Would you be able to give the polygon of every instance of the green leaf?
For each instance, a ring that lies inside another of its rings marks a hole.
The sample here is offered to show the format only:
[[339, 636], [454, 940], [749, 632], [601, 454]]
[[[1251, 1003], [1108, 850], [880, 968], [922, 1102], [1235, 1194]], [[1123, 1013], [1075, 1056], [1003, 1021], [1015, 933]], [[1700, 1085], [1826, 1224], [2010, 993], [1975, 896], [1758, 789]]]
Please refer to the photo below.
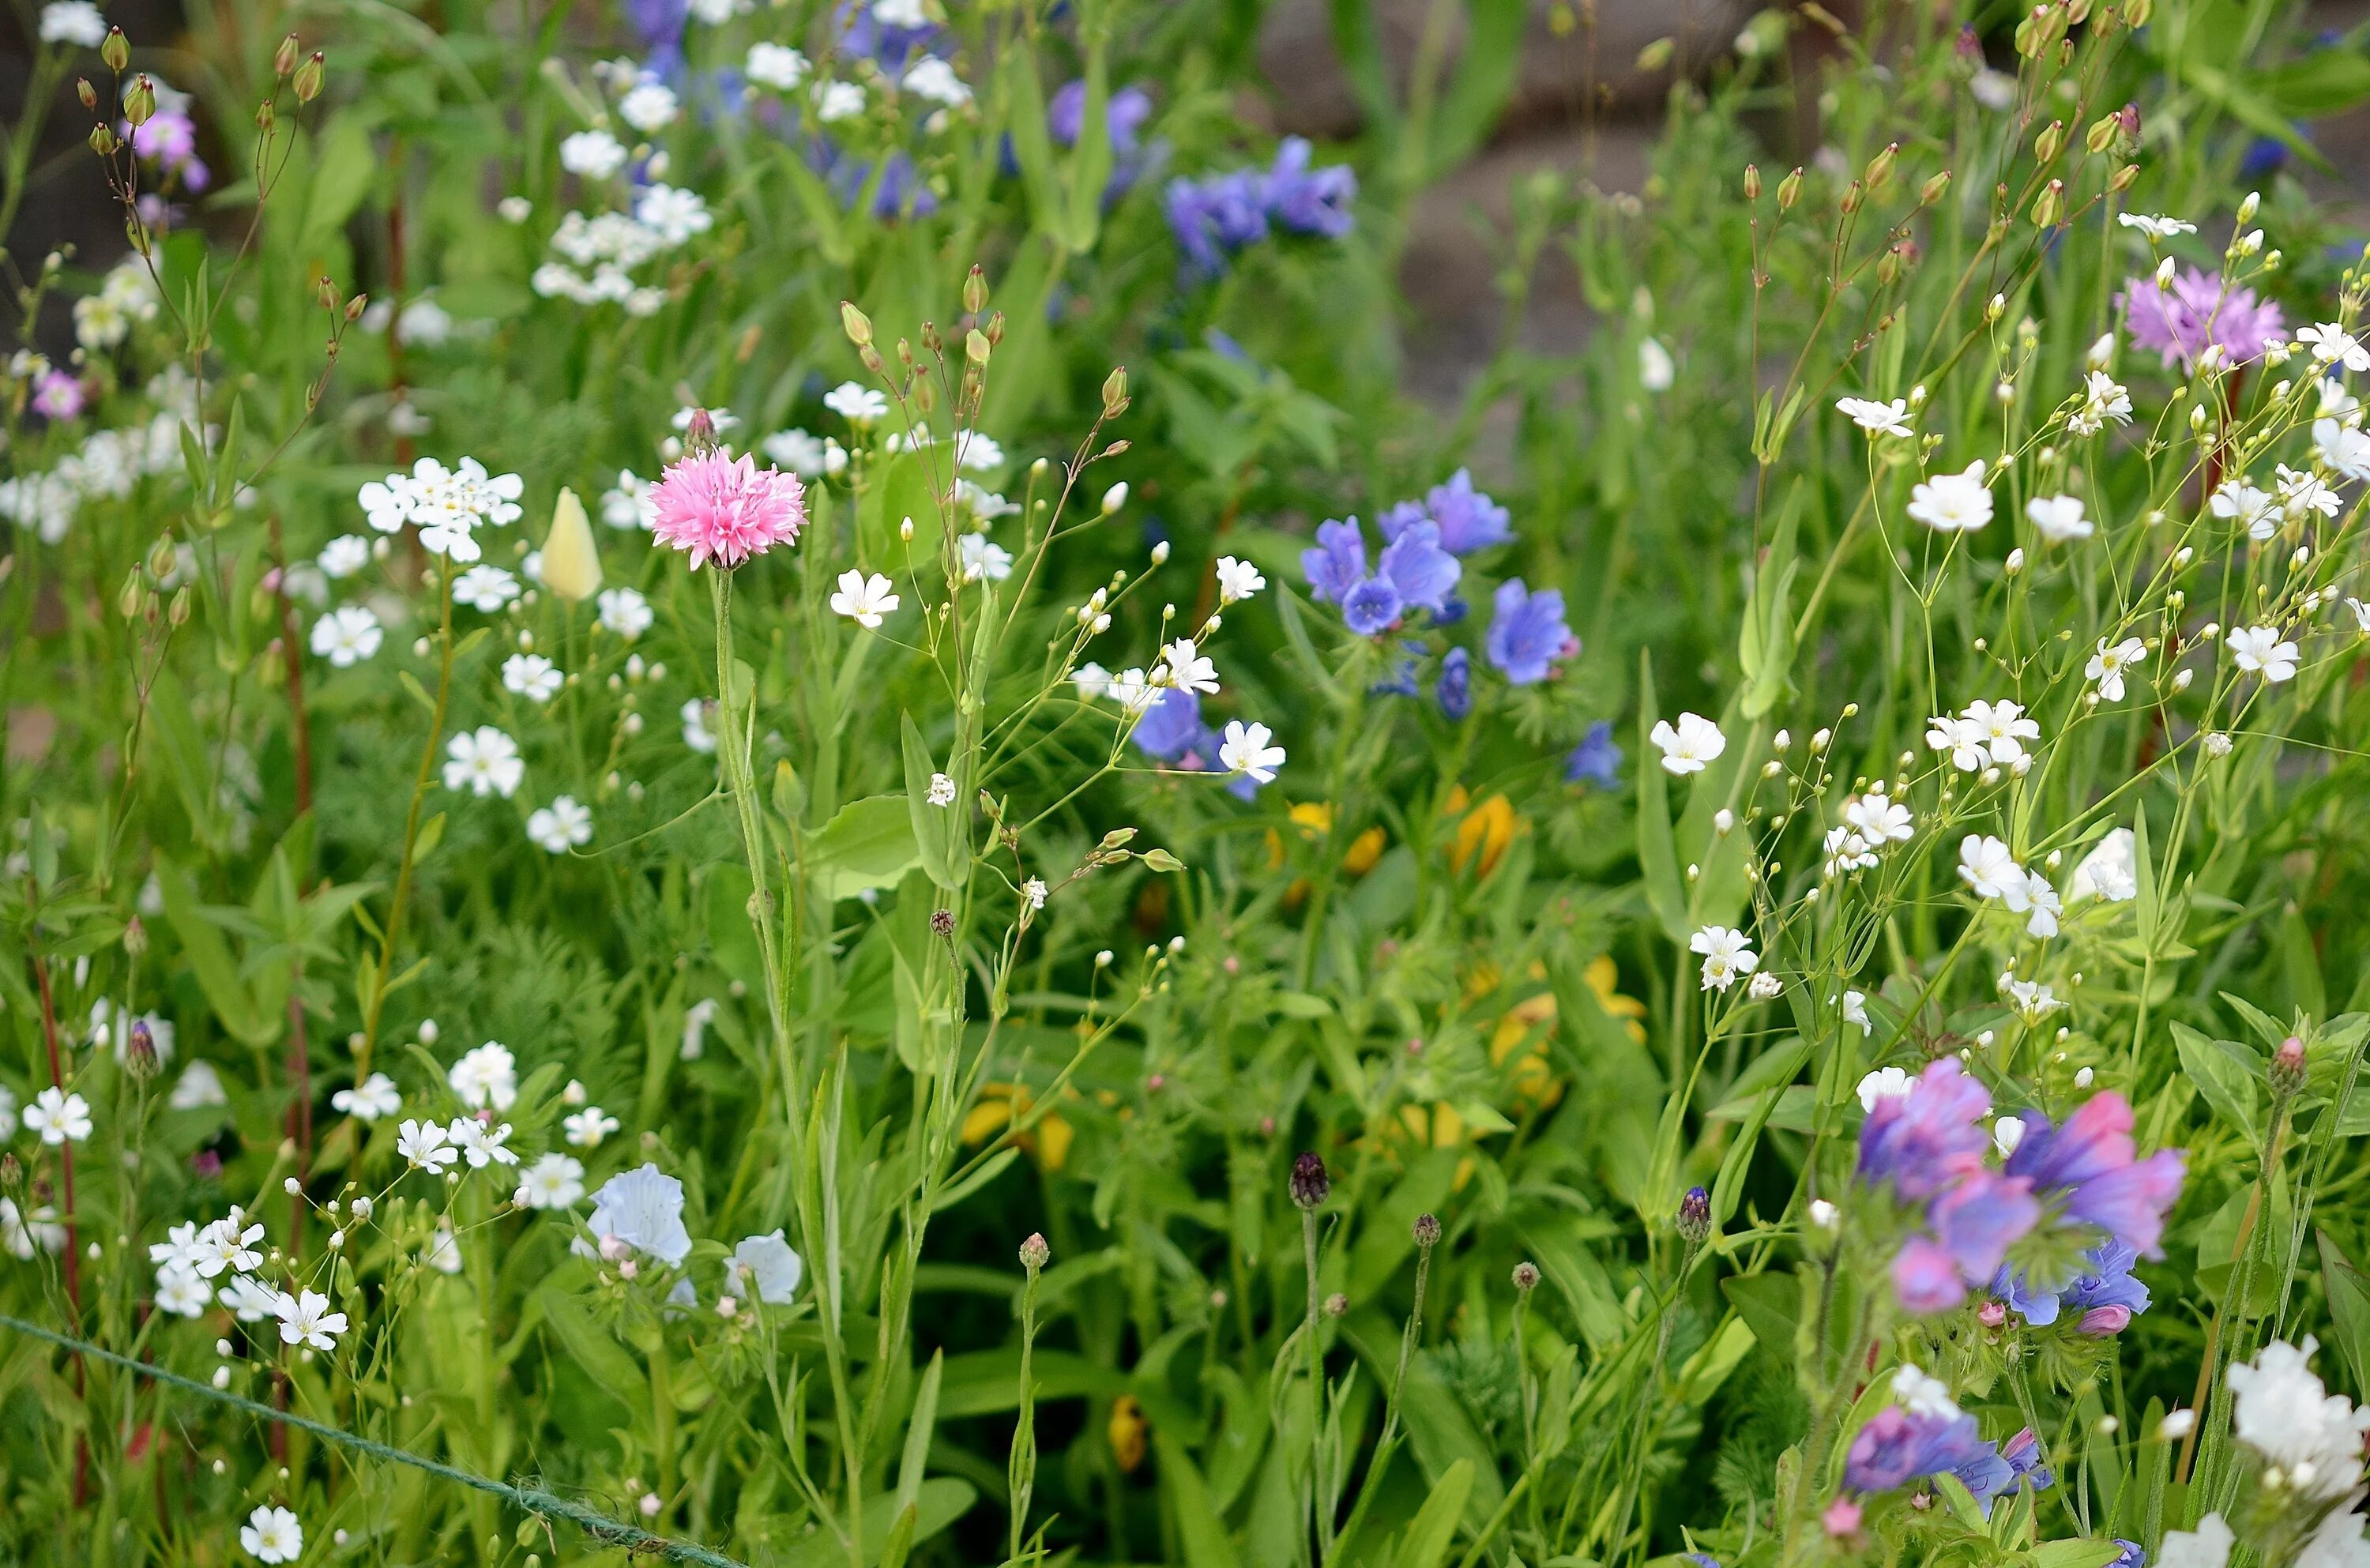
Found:
[[[922, 1483], [908, 1539], [908, 1550], [945, 1530], [971, 1508], [979, 1493], [968, 1481], [941, 1476]], [[882, 1563], [899, 1510], [898, 1495], [893, 1493], [869, 1498], [864, 1506], [861, 1557], [866, 1564]], [[832, 1568], [847, 1563], [848, 1554], [840, 1539], [829, 1530], [818, 1530], [801, 1539], [777, 1559], [786, 1568]]]
[[1066, 245], [1067, 236], [1061, 189], [1056, 175], [1054, 156], [1046, 125], [1044, 99], [1032, 52], [1023, 46], [1007, 50], [1001, 73], [1008, 108], [1007, 127], [1029, 196], [1033, 227]]
[[930, 804], [928, 796], [936, 767], [927, 746], [910, 711], [901, 714], [901, 734], [909, 816], [921, 867], [936, 885], [949, 892], [960, 891], [962, 880], [954, 863], [954, 848], [950, 833], [959, 813], [966, 810], [958, 781], [956, 801], [944, 807]]
[[1447, 1467], [1432, 1486], [1422, 1505], [1409, 1524], [1394, 1562], [1394, 1568], [1439, 1568], [1448, 1552], [1470, 1493], [1475, 1471], [1472, 1459], [1463, 1458]]
[[2182, 1068], [2211, 1107], [2226, 1122], [2244, 1133], [2259, 1147], [2262, 1135], [2253, 1073], [2235, 1055], [2245, 1048], [2210, 1039], [2187, 1025], [2175, 1020], [2170, 1026]]
[[878, 795], [855, 801], [841, 809], [808, 843], [807, 870], [824, 897], [834, 902], [868, 890], [894, 886], [908, 870], [917, 865], [921, 857], [905, 796]]
[[278, 1013], [263, 1013], [238, 975], [238, 966], [222, 930], [207, 915], [187, 876], [172, 862], [159, 856], [155, 865], [167, 917], [179, 940], [183, 955], [213, 1012], [227, 1032], [249, 1046], [263, 1046], [276, 1040], [281, 1031]]
[[2103, 1568], [2122, 1555], [2123, 1547], [2113, 1539], [2101, 1540], [2077, 1538], [2040, 1543], [2031, 1551], [2035, 1568]]
[[1470, 0], [1467, 7], [1467, 30], [1454, 75], [1439, 107], [1428, 140], [1426, 182], [1458, 167], [1489, 136], [1516, 84], [1529, 8], [1524, 0]]
[[1187, 1450], [1160, 1427], [1155, 1427], [1154, 1440], [1161, 1483], [1168, 1493], [1182, 1545], [1185, 1568], [1236, 1568], [1237, 1557], [1208, 1487]]
[[935, 1425], [944, 1363], [943, 1350], [934, 1352], [917, 1389], [902, 1457], [897, 1498], [901, 1509], [917, 1509]]
[[2334, 1339], [2353, 1371], [2356, 1389], [2370, 1386], [2370, 1276], [2358, 1267], [2325, 1229], [2316, 1229], [2324, 1291], [2329, 1304]]
[[1775, 539], [1755, 569], [1739, 640], [1740, 664], [1746, 680], [1740, 711], [1748, 719], [1761, 719], [1794, 688], [1789, 674], [1794, 651], [1790, 590], [1800, 567], [1797, 544], [1799, 519], [1804, 502], [1803, 482], [1798, 478], [1789, 493]]
[[1801, 1279], [1791, 1274], [1762, 1274], [1731, 1276], [1720, 1280], [1721, 1290], [1754, 1336], [1775, 1354], [1789, 1362], [1795, 1357], [1803, 1291]]

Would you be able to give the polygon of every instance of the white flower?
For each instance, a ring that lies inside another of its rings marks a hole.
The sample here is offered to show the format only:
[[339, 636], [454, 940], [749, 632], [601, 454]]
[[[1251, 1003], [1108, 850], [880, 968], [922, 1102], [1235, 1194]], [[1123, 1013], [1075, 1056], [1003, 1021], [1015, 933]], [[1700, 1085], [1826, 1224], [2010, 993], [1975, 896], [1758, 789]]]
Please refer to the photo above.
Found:
[[2128, 424], [2133, 413], [2133, 406], [2126, 389], [2102, 370], [2091, 370], [2087, 374], [2081, 406], [2067, 416], [2069, 432], [2077, 435], [2088, 436], [2096, 434], [2109, 423]]
[[2026, 755], [2023, 742], [2039, 738], [2039, 723], [2025, 716], [2021, 705], [2009, 699], [1995, 703], [1980, 700], [1970, 704], [1962, 715], [1963, 721], [1974, 728], [1994, 764], [2011, 766]]
[[85, 49], [99, 48], [108, 36], [108, 25], [98, 6], [87, 0], [52, 0], [40, 12], [38, 28], [40, 40], [44, 43], [63, 43]]
[[1953, 766], [1962, 772], [1974, 772], [1987, 766], [1990, 760], [1985, 743], [1985, 729], [1967, 717], [1938, 716], [1929, 719], [1927, 741], [1932, 750], [1948, 755]]
[[2136, 897], [2135, 836], [2131, 828], [2117, 827], [2105, 836], [2077, 866], [2067, 883], [2065, 900], [2070, 903], [2094, 895], [2114, 904]]
[[1911, 437], [1914, 432], [1907, 422], [1908, 406], [1905, 400], [1895, 398], [1889, 403], [1856, 398], [1845, 398], [1838, 400], [1835, 408], [1870, 435], [1887, 434], [1903, 438]]
[[316, 619], [309, 637], [312, 652], [327, 659], [334, 667], [346, 668], [374, 656], [382, 644], [384, 632], [375, 615], [366, 607], [350, 605], [338, 607]]
[[1192, 640], [1179, 639], [1163, 649], [1160, 680], [1179, 689], [1215, 695], [1220, 689], [1214, 661], [1199, 653]]
[[79, 1143], [88, 1139], [94, 1128], [88, 1105], [80, 1093], [66, 1093], [54, 1085], [40, 1090], [33, 1104], [26, 1108], [21, 1116], [26, 1128], [39, 1134], [43, 1144], [53, 1147], [71, 1142]]
[[2132, 665], [2145, 661], [2147, 651], [2144, 642], [2134, 636], [2111, 645], [2103, 638], [2099, 640], [2096, 651], [2085, 666], [2085, 679], [2097, 683], [2100, 699], [2111, 702], [2122, 700], [2125, 695], [2125, 671]]
[[817, 119], [823, 123], [835, 123], [863, 115], [866, 108], [866, 95], [861, 85], [845, 81], [828, 81], [822, 85], [817, 100]]
[[246, 1225], [244, 1211], [234, 1207], [227, 1216], [211, 1222], [198, 1232], [190, 1266], [204, 1278], [215, 1278], [227, 1270], [243, 1275], [259, 1268], [264, 1256], [254, 1247], [266, 1234], [261, 1224]]
[[950, 806], [956, 798], [957, 788], [952, 778], [942, 773], [934, 773], [929, 783], [926, 795], [927, 801], [931, 806], [942, 808]]
[[358, 535], [343, 535], [329, 541], [316, 556], [316, 564], [323, 574], [333, 580], [340, 580], [353, 575], [364, 569], [370, 559], [370, 542]]
[[1677, 776], [1698, 773], [1725, 751], [1726, 737], [1715, 722], [1691, 711], [1682, 712], [1675, 726], [1667, 721], [1658, 721], [1649, 737], [1662, 754], [1662, 765], [1665, 771]]
[[509, 1123], [494, 1124], [475, 1116], [454, 1118], [447, 1129], [447, 1136], [454, 1147], [465, 1156], [471, 1170], [483, 1170], [492, 1163], [513, 1165], [518, 1163], [518, 1155], [506, 1145], [512, 1129]]
[[[1999, 989], [2015, 1011], [2029, 1024], [2035, 1023], [2063, 1005], [2048, 985], [2003, 977]], [[2011, 1151], [2012, 1144], [2000, 1150], [2004, 1155]], [[2003, 1123], [2014, 1119], [2003, 1117]], [[2021, 1130], [2014, 1137], [2021, 1138]]]
[[1866, 1074], [1857, 1086], [1857, 1095], [1866, 1113], [1872, 1113], [1880, 1101], [1890, 1099], [1906, 1099], [1915, 1091], [1916, 1080], [1900, 1066], [1889, 1066]]
[[718, 741], [708, 721], [709, 703], [695, 697], [685, 701], [679, 711], [685, 744], [696, 754], [714, 754], [718, 748]]
[[2123, 226], [2142, 231], [2152, 240], [2161, 240], [2196, 232], [2196, 225], [2170, 217], [2131, 213], [2118, 213], [2118, 221]]
[[603, 628], [628, 641], [636, 640], [654, 623], [654, 614], [643, 594], [635, 589], [622, 587], [604, 591], [596, 598], [599, 622]]
[[398, 1126], [397, 1152], [415, 1167], [433, 1172], [440, 1172], [458, 1159], [460, 1151], [449, 1146], [446, 1128], [443, 1124], [406, 1119]]
[[2271, 494], [2251, 485], [2242, 478], [2232, 478], [2222, 482], [2208, 500], [2208, 508], [2214, 516], [2240, 524], [2258, 542], [2271, 537], [2278, 527], [2282, 508]]
[[2014, 859], [2008, 846], [1996, 836], [1970, 835], [1962, 839], [1958, 873], [1978, 898], [2002, 900], [2019, 914], [2027, 907], [2027, 878], [2024, 870]]
[[558, 692], [563, 683], [563, 676], [551, 660], [540, 654], [520, 653], [506, 658], [501, 669], [502, 683], [506, 689], [538, 704], [546, 702]]
[[458, 1274], [465, 1265], [449, 1216], [440, 1216], [436, 1229], [423, 1260], [428, 1265], [447, 1275]]
[[1002, 581], [1009, 577], [1013, 567], [1013, 558], [1009, 552], [988, 539], [984, 534], [970, 533], [958, 537], [958, 549], [964, 582]]
[[328, 1296], [306, 1289], [294, 1296], [282, 1292], [276, 1297], [274, 1316], [280, 1320], [280, 1334], [283, 1343], [305, 1345], [320, 1352], [332, 1352], [336, 1347], [335, 1335], [346, 1332], [348, 1325], [347, 1314], [328, 1310], [330, 1304]]
[[680, 111], [679, 100], [673, 91], [661, 83], [647, 80], [638, 84], [622, 98], [617, 106], [619, 115], [628, 125], [647, 134], [662, 130], [676, 119]]
[[682, 245], [696, 235], [707, 232], [713, 226], [713, 217], [699, 193], [656, 182], [643, 190], [635, 205], [635, 219], [671, 248]]
[[2276, 684], [2292, 679], [2296, 673], [2299, 650], [2295, 641], [2282, 640], [2276, 628], [2265, 625], [2232, 629], [2226, 640], [2235, 665], [2242, 672], [2261, 674], [2266, 682]]
[[628, 156], [627, 149], [609, 132], [596, 129], [575, 133], [564, 138], [559, 144], [560, 163], [565, 171], [596, 180], [606, 180], [624, 167]]
[[2330, 417], [2316, 421], [2313, 427], [2316, 454], [2328, 467], [2348, 478], [2358, 481], [2370, 480], [2370, 434]]
[[810, 62], [799, 50], [773, 42], [759, 42], [751, 47], [744, 64], [744, 74], [748, 80], [760, 86], [784, 92], [795, 90], [806, 78], [811, 69]]
[[854, 619], [860, 626], [869, 629], [881, 626], [886, 616], [897, 610], [901, 603], [891, 579], [880, 573], [867, 574], [852, 570], [840, 574], [837, 591], [830, 596], [830, 608], [838, 615]]
[[[2334, 517], [2342, 504], [2337, 493], [2316, 475], [2291, 469], [2284, 464], [2275, 465], [2275, 482], [2286, 516], [2299, 518], [2308, 512], [2316, 512], [2324, 516]], [[2270, 537], [2270, 530], [2256, 531], [2250, 528], [2250, 533], [2261, 539]]]
[[593, 1236], [623, 1242], [669, 1264], [679, 1264], [691, 1250], [692, 1240], [683, 1223], [684, 1191], [681, 1182], [648, 1162], [637, 1170], [614, 1176], [593, 1195], [595, 1205], [587, 1224]]
[[266, 1564], [294, 1562], [303, 1553], [304, 1537], [300, 1522], [293, 1513], [283, 1507], [258, 1505], [249, 1516], [247, 1524], [240, 1528], [240, 1544], [248, 1553]]
[[1267, 586], [1265, 578], [1255, 566], [1231, 556], [1218, 558], [1215, 568], [1215, 575], [1222, 605], [1247, 601]]
[[277, 1293], [250, 1276], [236, 1274], [218, 1290], [215, 1298], [218, 1304], [233, 1312], [241, 1322], [251, 1324], [259, 1323], [272, 1317]]
[[1864, 993], [1857, 990], [1846, 990], [1841, 997], [1841, 1011], [1844, 1021], [1860, 1028], [1864, 1036], [1872, 1035], [1873, 1024], [1866, 1009], [1866, 997]]
[[735, 1249], [730, 1264], [734, 1273], [752, 1283], [760, 1300], [768, 1304], [787, 1304], [792, 1300], [804, 1271], [801, 1258], [787, 1243], [783, 1230], [778, 1228], [766, 1235], [746, 1237]]
[[1845, 876], [1853, 871], [1875, 868], [1880, 862], [1869, 841], [1863, 835], [1847, 825], [1837, 825], [1828, 831], [1823, 844], [1824, 874], [1831, 879]]
[[1254, 722], [1247, 726], [1241, 721], [1228, 721], [1219, 750], [1219, 760], [1229, 773], [1242, 773], [1260, 785], [1271, 782], [1286, 759], [1285, 748], [1271, 744], [1273, 735], [1266, 724]]
[[563, 1118], [565, 1138], [571, 1146], [589, 1148], [596, 1147], [605, 1136], [618, 1130], [620, 1123], [595, 1105], [590, 1105]]
[[1021, 884], [1020, 893], [1023, 899], [1031, 910], [1042, 910], [1049, 891], [1047, 885], [1041, 879], [1031, 877]]
[[[228, 1104], [227, 1094], [219, 1074], [213, 1065], [203, 1060], [192, 1060], [183, 1070], [167, 1098], [168, 1108], [178, 1111], [217, 1108]], [[12, 1119], [0, 1114], [0, 1124]]]
[[2253, 1363], [2232, 1366], [2226, 1378], [2235, 1401], [2232, 1434], [2272, 1463], [2289, 1470], [2292, 1483], [2316, 1499], [2330, 1500], [2349, 1493], [2361, 1479], [2364, 1434], [2370, 1431], [2370, 1409], [2357, 1411], [2344, 1395], [2329, 1394], [2307, 1363], [2318, 1343], [2307, 1335], [2300, 1348], [2276, 1340], [2263, 1349]]
[[507, 570], [493, 565], [477, 565], [470, 568], [454, 580], [453, 590], [455, 601], [485, 614], [497, 613], [518, 596], [521, 592], [517, 578]]
[[2031, 908], [2027, 929], [2029, 935], [2038, 939], [2051, 938], [2057, 934], [2062, 905], [2054, 884], [2041, 872], [2028, 870], [2025, 887], [2025, 899]]
[[1773, 999], [1781, 995], [1784, 987], [1782, 980], [1776, 974], [1766, 971], [1754, 974], [1748, 985], [1748, 995], [1755, 1000], [1766, 1000]]
[[17, 1097], [4, 1084], [0, 1084], [0, 1142], [14, 1136], [19, 1124]]
[[905, 72], [900, 83], [901, 89], [926, 100], [949, 108], [961, 108], [972, 100], [972, 90], [962, 82], [950, 64], [937, 56], [925, 55]]
[[827, 473], [828, 449], [832, 444], [802, 429], [788, 429], [768, 435], [759, 445], [768, 459], [780, 467], [789, 469], [802, 478], [814, 478]]
[[2364, 636], [2370, 636], [2370, 604], [2357, 597], [2348, 596], [2344, 602], [2355, 618], [2359, 629]]
[[2002, 1115], [1993, 1123], [1993, 1144], [2004, 1159], [2020, 1145], [2028, 1126], [2019, 1116]]
[[468, 790], [480, 798], [498, 793], [506, 799], [512, 795], [523, 778], [523, 764], [514, 740], [493, 726], [479, 726], [475, 732], [458, 732], [448, 741], [443, 779], [446, 788], [456, 791]]
[[873, 19], [880, 26], [908, 30], [919, 30], [930, 25], [930, 18], [923, 0], [872, 0], [869, 9]]
[[213, 1291], [194, 1271], [185, 1264], [175, 1262], [161, 1267], [157, 1273], [153, 1295], [157, 1310], [190, 1319], [201, 1317], [213, 1301]]
[[1667, 390], [1675, 381], [1675, 363], [1667, 347], [1655, 338], [1646, 337], [1639, 344], [1639, 384], [1645, 391], [1658, 394]]
[[1962, 1412], [1950, 1394], [1948, 1385], [1912, 1364], [1904, 1363], [1894, 1374], [1890, 1385], [1893, 1393], [1904, 1411], [1912, 1415], [1954, 1419]]
[[148, 1245], [149, 1260], [161, 1269], [176, 1267], [195, 1273], [204, 1251], [198, 1239], [198, 1228], [194, 1220], [168, 1227], [167, 1241]]
[[384, 1072], [374, 1072], [364, 1080], [351, 1088], [336, 1091], [331, 1098], [332, 1108], [367, 1124], [395, 1113], [401, 1109], [401, 1096], [393, 1080]]
[[607, 525], [619, 530], [650, 530], [655, 523], [657, 509], [654, 498], [655, 485], [627, 469], [620, 469], [616, 484], [603, 492], [600, 502], [603, 520]]
[[1883, 782], [1872, 783], [1864, 794], [1847, 801], [1843, 813], [1845, 822], [1871, 844], [1906, 841], [1914, 835], [1914, 819], [1909, 807], [1888, 797]]
[[490, 1108], [498, 1112], [510, 1110], [516, 1101], [517, 1078], [514, 1055], [500, 1042], [489, 1041], [465, 1054], [448, 1071], [448, 1082], [454, 1094], [466, 1105], [474, 1109]]
[[594, 831], [590, 809], [576, 801], [571, 795], [557, 796], [549, 805], [531, 813], [525, 825], [530, 841], [552, 855], [565, 854], [570, 847], [589, 843]]
[[556, 1152], [546, 1153], [523, 1170], [512, 1201], [522, 1206], [538, 1209], [569, 1208], [584, 1195], [583, 1165], [574, 1158]]
[[824, 406], [856, 425], [866, 426], [885, 416], [889, 409], [887, 398], [879, 390], [850, 380], [842, 384], [824, 396]]
[[2370, 352], [2338, 323], [2323, 323], [2300, 329], [2296, 335], [2297, 345], [2309, 348], [2317, 363], [2326, 365], [2341, 363], [2346, 370], [2357, 373], [2370, 370]]
[[2078, 497], [2062, 494], [2052, 497], [2036, 497], [2028, 503], [2027, 515], [2040, 534], [2050, 542], [2065, 542], [2090, 537], [2096, 527], [2084, 514], [2084, 504]]
[[1112, 678], [1111, 674], [1098, 663], [1089, 662], [1074, 672], [1071, 678], [1077, 688], [1081, 701], [1091, 702], [1099, 699], [1109, 692]]
[[1940, 532], [1973, 532], [1986, 526], [1993, 514], [1993, 502], [1985, 478], [1986, 464], [1979, 457], [1959, 475], [1939, 475], [1914, 487], [1907, 514]]
[[2326, 1513], [2294, 1562], [2293, 1568], [2370, 1568], [2370, 1543], [2364, 1540], [2364, 1516], [2353, 1509], [2353, 1497]]
[[1752, 949], [1749, 938], [1741, 930], [1717, 926], [1708, 926], [1695, 932], [1689, 939], [1690, 951], [1703, 957], [1701, 971], [1701, 989], [1727, 992], [1740, 976], [1751, 975], [1758, 966], [1759, 957]]

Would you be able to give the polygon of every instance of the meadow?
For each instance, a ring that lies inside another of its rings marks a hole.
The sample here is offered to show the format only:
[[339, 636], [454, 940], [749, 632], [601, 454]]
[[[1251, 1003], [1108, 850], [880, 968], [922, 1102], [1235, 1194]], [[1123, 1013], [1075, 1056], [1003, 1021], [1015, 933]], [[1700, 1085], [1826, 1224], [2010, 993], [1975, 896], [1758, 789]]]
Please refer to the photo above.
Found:
[[[0, 365], [0, 1562], [15, 1564], [1178, 1564], [1184, 1568], [2364, 1568], [2370, 1378], [2370, 822], [2364, 225], [2328, 193], [2370, 85], [2370, 36], [2281, 0], [1798, 3], [1598, 61], [1596, 6], [1490, 0], [1330, 4], [1326, 42], [1358, 128], [1322, 143], [1292, 133], [1260, 0], [258, 0], [129, 34], [86, 0], [24, 6], [26, 93], [0, 152], [11, 357]], [[1542, 35], [1593, 63], [1569, 112], [1591, 134], [1647, 82], [1648, 163], [1618, 182], [1586, 156], [1524, 172], [1484, 213], [1495, 332], [1444, 394], [1408, 287], [1427, 198], [1474, 191]], [[45, 250], [28, 198], [63, 189], [124, 242]], [[1545, 296], [1576, 296], [1584, 325], [1541, 331]]]

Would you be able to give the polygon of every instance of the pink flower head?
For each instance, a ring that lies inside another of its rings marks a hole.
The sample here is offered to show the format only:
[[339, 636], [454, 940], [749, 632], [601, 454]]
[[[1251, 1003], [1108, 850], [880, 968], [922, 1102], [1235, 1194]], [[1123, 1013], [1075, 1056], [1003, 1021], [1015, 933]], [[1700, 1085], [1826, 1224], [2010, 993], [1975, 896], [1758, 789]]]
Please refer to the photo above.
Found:
[[2268, 345], [2285, 337], [2285, 322], [2278, 304], [2261, 300], [2251, 289], [2226, 284], [2222, 275], [2185, 267], [2177, 273], [2169, 289], [2159, 289], [2151, 276], [2129, 280], [2120, 296], [2134, 342], [2159, 352], [2167, 367], [2177, 360], [2188, 367], [2209, 344], [2220, 345], [2226, 364], [2243, 364], [2259, 358]]
[[55, 421], [72, 421], [83, 411], [86, 400], [84, 388], [77, 378], [63, 372], [52, 370], [43, 374], [37, 382], [32, 402], [33, 408], [47, 419]]
[[759, 470], [747, 454], [734, 459], [719, 450], [690, 455], [669, 467], [651, 494], [657, 513], [652, 525], [656, 536], [674, 548], [688, 551], [693, 571], [712, 559], [729, 570], [780, 543], [794, 543], [806, 520], [802, 486], [796, 478], [769, 467]]
[[1861, 1505], [1852, 1499], [1839, 1495], [1831, 1502], [1822, 1515], [1823, 1527], [1829, 1537], [1843, 1538], [1854, 1535], [1860, 1527], [1863, 1512]]

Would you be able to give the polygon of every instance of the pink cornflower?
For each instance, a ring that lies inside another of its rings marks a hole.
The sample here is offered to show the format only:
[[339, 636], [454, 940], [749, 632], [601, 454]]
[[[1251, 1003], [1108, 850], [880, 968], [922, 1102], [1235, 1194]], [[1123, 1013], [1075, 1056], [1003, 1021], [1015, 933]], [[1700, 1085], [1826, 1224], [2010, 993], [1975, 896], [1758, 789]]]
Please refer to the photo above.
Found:
[[2168, 368], [2177, 360], [2187, 368], [2209, 343], [2220, 346], [2226, 365], [2244, 364], [2261, 356], [2267, 346], [2286, 337], [2284, 315], [2276, 303], [2261, 300], [2251, 289], [2226, 284], [2222, 275], [2183, 267], [2167, 289], [2158, 289], [2152, 276], [2129, 279], [2121, 296], [2132, 339], [2138, 346], [2157, 351]]
[[77, 378], [63, 372], [52, 370], [42, 375], [37, 382], [31, 406], [52, 421], [72, 421], [82, 412], [86, 401], [84, 388]]
[[806, 520], [802, 486], [796, 478], [769, 467], [759, 470], [747, 454], [734, 459], [718, 449], [688, 455], [669, 467], [650, 495], [655, 506], [654, 534], [668, 545], [689, 553], [693, 571], [711, 559], [731, 569], [779, 543], [794, 543]]

